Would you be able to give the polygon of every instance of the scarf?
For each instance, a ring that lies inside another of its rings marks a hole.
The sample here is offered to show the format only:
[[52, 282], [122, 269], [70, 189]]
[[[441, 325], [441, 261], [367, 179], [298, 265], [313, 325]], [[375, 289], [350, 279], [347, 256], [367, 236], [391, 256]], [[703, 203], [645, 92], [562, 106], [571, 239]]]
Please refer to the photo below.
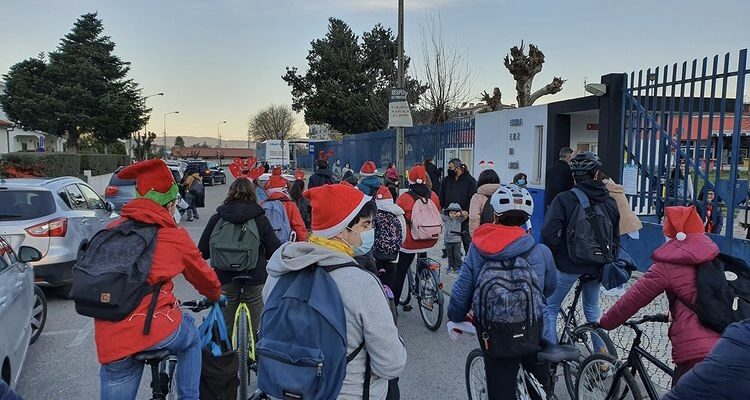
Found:
[[354, 257], [354, 251], [351, 246], [341, 242], [329, 239], [319, 236], [315, 235], [311, 235], [308, 240], [310, 243], [318, 245], [329, 249], [335, 251], [347, 254], [351, 257]]

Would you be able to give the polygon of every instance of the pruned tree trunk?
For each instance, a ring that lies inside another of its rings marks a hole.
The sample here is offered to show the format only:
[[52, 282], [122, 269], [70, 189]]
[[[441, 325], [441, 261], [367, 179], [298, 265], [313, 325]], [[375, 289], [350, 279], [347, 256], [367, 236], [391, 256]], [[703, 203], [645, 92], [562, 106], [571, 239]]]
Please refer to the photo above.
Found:
[[78, 144], [80, 135], [79, 134], [77, 127], [72, 127], [67, 130], [67, 136], [68, 134], [67, 143], [67, 152], [74, 154], [78, 153]]
[[553, 82], [538, 90], [532, 94], [532, 86], [534, 78], [542, 69], [545, 59], [543, 52], [533, 44], [529, 44], [529, 52], [527, 56], [524, 51], [523, 41], [520, 46], [515, 46], [510, 49], [510, 54], [504, 58], [504, 65], [512, 75], [516, 83], [517, 99], [519, 108], [533, 105], [536, 100], [545, 95], [554, 94], [560, 92], [565, 81], [560, 77], [554, 77]]

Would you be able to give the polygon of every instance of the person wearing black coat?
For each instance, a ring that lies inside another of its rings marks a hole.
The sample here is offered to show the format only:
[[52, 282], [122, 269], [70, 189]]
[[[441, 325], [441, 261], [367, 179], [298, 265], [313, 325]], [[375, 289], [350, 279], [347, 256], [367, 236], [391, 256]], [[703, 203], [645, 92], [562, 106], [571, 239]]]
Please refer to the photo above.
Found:
[[714, 190], [704, 188], [700, 194], [697, 202], [695, 202], [696, 209], [701, 218], [703, 219], [706, 233], [720, 234], [722, 230], [724, 221], [723, 213], [721, 209], [720, 200], [716, 198]]
[[441, 172], [434, 163], [432, 158], [430, 156], [425, 160], [424, 165], [427, 173], [432, 183], [432, 191], [439, 195], [441, 187]]
[[308, 189], [320, 186], [337, 183], [334, 178], [332, 172], [328, 168], [328, 163], [326, 159], [321, 159], [316, 162], [317, 168], [314, 173], [310, 177], [308, 181]]
[[[470, 205], [471, 199], [477, 191], [477, 182], [469, 173], [467, 167], [458, 159], [452, 159], [449, 163], [447, 176], [442, 182], [439, 197], [440, 204], [444, 206], [449, 204], [456, 203], [460, 205], [462, 210], [468, 212]], [[471, 237], [469, 233], [469, 223], [467, 218], [462, 224], [462, 242], [465, 254], [467, 252], [471, 243]]]
[[238, 225], [254, 220], [258, 230], [260, 242], [258, 258], [255, 269], [240, 272], [226, 271], [215, 269], [218, 278], [222, 285], [222, 292], [227, 298], [228, 302], [226, 307], [221, 307], [230, 333], [239, 301], [240, 285], [232, 280], [237, 276], [244, 275], [249, 277], [248, 281], [244, 283], [245, 295], [250, 310], [252, 325], [257, 330], [263, 308], [262, 290], [267, 278], [266, 264], [274, 252], [280, 247], [280, 243], [270, 222], [265, 215], [263, 208], [258, 204], [254, 185], [247, 179], [239, 178], [230, 187], [228, 196], [222, 205], [217, 208], [217, 212], [209, 220], [200, 238], [198, 247], [202, 254], [203, 258], [207, 260], [211, 258], [210, 238], [220, 219]]
[[707, 357], [701, 362], [695, 365], [691, 370], [681, 377], [676, 386], [661, 399], [663, 400], [690, 400], [699, 399], [732, 400], [743, 400], [748, 398], [750, 393], [750, 320], [745, 320], [728, 326]]
[[565, 147], [559, 151], [559, 159], [547, 170], [545, 184], [545, 205], [548, 209], [556, 196], [560, 193], [570, 190], [574, 185], [574, 179], [569, 164], [574, 152], [571, 148]]

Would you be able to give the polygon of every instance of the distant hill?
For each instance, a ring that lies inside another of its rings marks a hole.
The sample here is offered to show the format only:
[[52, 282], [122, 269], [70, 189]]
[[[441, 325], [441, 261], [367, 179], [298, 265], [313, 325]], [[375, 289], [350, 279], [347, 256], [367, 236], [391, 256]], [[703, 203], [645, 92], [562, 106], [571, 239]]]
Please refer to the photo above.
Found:
[[[205, 137], [185, 136], [181, 136], [185, 142], [186, 147], [189, 147], [195, 144], [207, 143], [210, 147], [217, 147], [217, 137]], [[247, 148], [248, 144], [247, 140], [226, 139], [222, 139], [222, 147], [227, 148]], [[169, 147], [173, 146], [176, 136], [167, 136], [167, 143]], [[251, 143], [251, 148], [255, 149], [255, 143]], [[159, 137], [158, 143], [162, 143]]]

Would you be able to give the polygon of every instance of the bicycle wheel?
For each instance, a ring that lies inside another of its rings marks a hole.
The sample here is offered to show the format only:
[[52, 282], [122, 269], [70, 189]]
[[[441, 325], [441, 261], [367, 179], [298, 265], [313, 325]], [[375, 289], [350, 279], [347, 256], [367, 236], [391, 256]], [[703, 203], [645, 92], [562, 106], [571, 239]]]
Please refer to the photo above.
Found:
[[169, 389], [167, 397], [167, 400], [178, 400], [177, 386], [177, 382], [175, 377], [176, 373], [176, 364], [177, 362], [175, 357], [173, 360], [169, 360], [167, 366], [168, 373], [169, 377]]
[[606, 332], [600, 328], [595, 329], [590, 326], [585, 326], [576, 327], [572, 334], [574, 340], [565, 344], [575, 345], [580, 350], [581, 355], [577, 361], [573, 361], [563, 362], [563, 368], [564, 378], [567, 390], [571, 398], [575, 398], [576, 388], [576, 379], [579, 373], [578, 370], [584, 359], [592, 355], [599, 354], [605, 354], [617, 358], [617, 349]]
[[398, 300], [399, 305], [403, 306], [409, 304], [411, 300], [411, 293], [413, 289], [413, 277], [412, 272], [410, 267], [407, 271], [406, 278], [404, 282], [404, 286], [406, 286], [402, 292], [401, 296]]
[[468, 400], [487, 400], [488, 398], [486, 379], [486, 374], [484, 364], [484, 358], [481, 349], [477, 348], [470, 352], [467, 358], [465, 370], [467, 390]]
[[[614, 357], [603, 354], [595, 354], [588, 357], [581, 363], [580, 372], [578, 376], [576, 385], [577, 389], [575, 398], [579, 400], [642, 400], [640, 389], [630, 371], [626, 368], [619, 370], [617, 368], [618, 361]], [[619, 373], [617, 381], [614, 377]]]
[[248, 399], [250, 391], [249, 384], [249, 345], [248, 341], [249, 327], [249, 321], [247, 313], [240, 311], [236, 320], [237, 325], [235, 331], [237, 336], [233, 342], [235, 344], [239, 359], [239, 399]]
[[443, 309], [444, 297], [438, 281], [437, 272], [427, 268], [423, 268], [418, 272], [417, 281], [417, 299], [419, 304], [420, 314], [425, 324], [430, 331], [435, 331], [439, 329], [443, 316]]

